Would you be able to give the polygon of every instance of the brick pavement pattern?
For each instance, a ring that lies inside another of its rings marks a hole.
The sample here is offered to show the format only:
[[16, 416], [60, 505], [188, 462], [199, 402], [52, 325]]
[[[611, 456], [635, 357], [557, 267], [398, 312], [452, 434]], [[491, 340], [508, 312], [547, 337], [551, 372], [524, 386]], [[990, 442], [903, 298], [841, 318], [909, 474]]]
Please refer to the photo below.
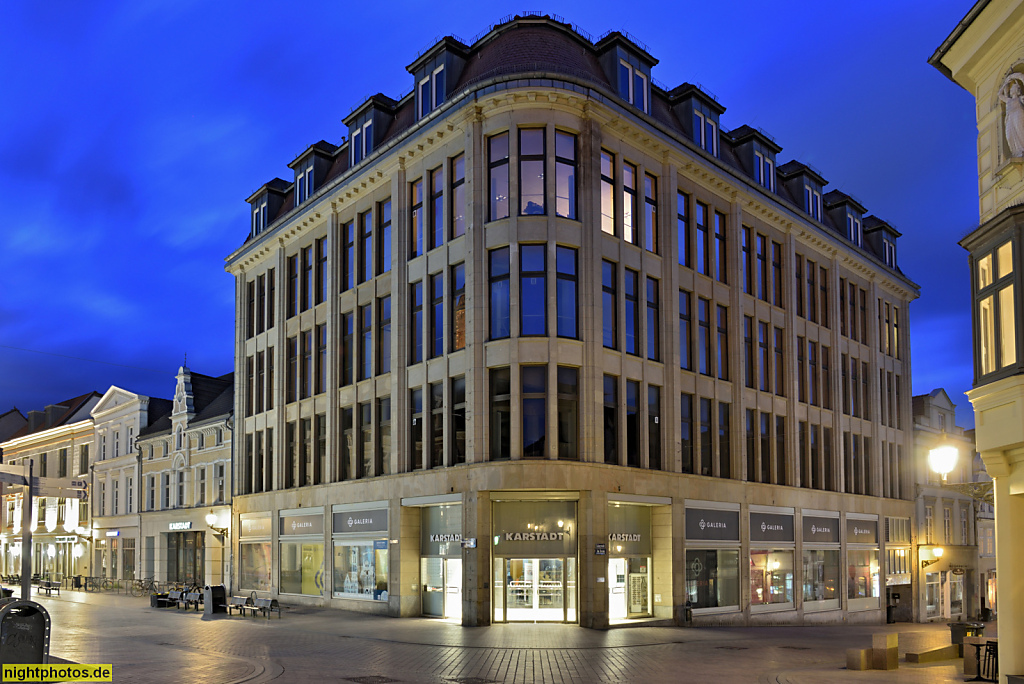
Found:
[[[594, 631], [570, 625], [516, 624], [470, 628], [432, 619], [396, 619], [335, 610], [284, 607], [283, 618], [266, 619], [227, 615], [204, 619], [202, 613], [150, 608], [147, 599], [69, 591], [60, 597], [34, 597], [51, 613], [51, 655], [55, 661], [113, 664], [117, 684], [311, 682], [474, 684], [500, 683], [747, 682], [762, 684], [815, 684], [887, 682], [941, 684], [963, 681], [962, 660], [920, 665], [903, 662], [905, 652], [949, 644], [949, 631], [945, 624], [927, 624], [689, 629], [650, 626]], [[893, 631], [900, 633], [900, 670], [854, 672], [845, 670], [845, 648], [870, 646], [872, 632]]]

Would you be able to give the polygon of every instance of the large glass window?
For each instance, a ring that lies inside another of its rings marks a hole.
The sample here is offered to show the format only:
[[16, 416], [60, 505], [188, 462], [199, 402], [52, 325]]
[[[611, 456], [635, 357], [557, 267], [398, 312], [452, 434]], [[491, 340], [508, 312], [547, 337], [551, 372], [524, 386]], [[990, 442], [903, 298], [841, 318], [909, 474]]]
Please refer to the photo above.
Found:
[[378, 260], [377, 273], [385, 273], [391, 270], [391, 201], [388, 199], [378, 205], [379, 234], [378, 243]]
[[359, 307], [360, 329], [359, 379], [364, 380], [372, 377], [372, 353], [373, 345], [372, 334], [373, 320], [372, 307], [368, 305]]
[[557, 366], [558, 456], [559, 460], [578, 460], [579, 402], [578, 368], [564, 366]]
[[626, 465], [633, 467], [641, 467], [640, 426], [640, 382], [633, 380], [626, 380]]
[[545, 159], [545, 129], [519, 129], [519, 173], [520, 215], [540, 215], [545, 213], [545, 175], [544, 171]]
[[451, 437], [452, 465], [466, 463], [466, 385], [464, 376], [452, 378], [451, 391]]
[[444, 239], [443, 180], [443, 170], [441, 166], [429, 172], [428, 176], [430, 181], [429, 226], [428, 232], [429, 238], [429, 249], [433, 249], [443, 244]]
[[279, 591], [283, 594], [294, 594], [318, 596], [322, 595], [324, 586], [323, 543], [309, 542], [281, 542], [280, 547], [280, 574]]
[[635, 165], [624, 162], [622, 166], [623, 186], [623, 237], [628, 243], [637, 244], [638, 239], [636, 226], [637, 172]]
[[509, 459], [511, 455], [511, 443], [510, 436], [511, 384], [510, 371], [508, 367], [490, 369], [490, 426], [490, 460], [497, 460]]
[[555, 131], [556, 196], [556, 215], [571, 219], [577, 219], [577, 171], [576, 136], [562, 131]]
[[733, 607], [739, 607], [739, 551], [728, 549], [713, 550], [686, 549], [686, 599], [694, 609]]
[[615, 235], [614, 204], [614, 172], [615, 156], [602, 149], [601, 154], [601, 226], [603, 233]]
[[508, 133], [506, 132], [488, 138], [489, 164], [489, 193], [490, 201], [488, 219], [492, 221], [509, 217], [509, 211], [509, 148]]
[[546, 325], [546, 245], [520, 245], [520, 292], [521, 336], [541, 336], [547, 334]]
[[429, 358], [434, 358], [440, 356], [444, 353], [444, 293], [443, 272], [429, 276], [431, 304], [431, 310], [429, 320], [430, 325]]
[[847, 553], [848, 565], [848, 599], [875, 598], [880, 597], [879, 571], [878, 549], [860, 550], [849, 549]]
[[568, 247], [556, 246], [557, 293], [557, 334], [561, 337], [578, 338], [577, 312], [578, 305], [577, 294], [577, 250]]
[[454, 239], [466, 233], [466, 197], [465, 174], [465, 159], [464, 154], [460, 154], [451, 160], [451, 234]]
[[521, 371], [523, 456], [525, 458], [546, 458], [546, 392], [547, 366], [538, 366], [522, 366]]
[[717, 360], [718, 378], [724, 380], [729, 380], [729, 375], [728, 314], [728, 310], [725, 306], [717, 305]]
[[603, 346], [612, 349], [617, 348], [616, 281], [616, 265], [612, 262], [602, 260], [602, 328]]
[[[342, 386], [350, 385], [353, 380], [354, 336], [354, 316], [352, 312], [341, 314], [340, 323], [341, 344], [340, 347], [340, 360], [339, 379]], [[273, 385], [268, 379], [268, 387]]]
[[655, 253], [659, 253], [658, 211], [657, 210], [657, 178], [649, 174], [645, 174], [645, 234], [644, 247], [649, 251]]
[[603, 375], [604, 430], [604, 463], [619, 464], [618, 451], [618, 378], [610, 375]]
[[659, 291], [658, 280], [648, 277], [646, 281], [647, 324], [646, 337], [648, 359], [660, 361], [659, 302]]
[[687, 473], [694, 473], [693, 450], [693, 395], [682, 392], [680, 404], [681, 409], [680, 414], [680, 439], [682, 462], [682, 472]]
[[508, 246], [489, 251], [490, 316], [490, 339], [508, 338], [510, 334], [510, 255]]
[[410, 301], [411, 305], [410, 316], [410, 363], [420, 363], [423, 359], [423, 282], [418, 282], [410, 285]]
[[640, 355], [640, 339], [638, 303], [638, 286], [639, 273], [627, 268], [625, 272], [624, 283], [624, 292], [625, 304], [624, 315], [625, 349], [626, 353], [634, 355]]
[[726, 219], [725, 215], [719, 212], [715, 212], [714, 219], [715, 255], [715, 268], [717, 280], [723, 283], [727, 283], [727, 251], [726, 228]]
[[837, 601], [840, 596], [839, 590], [840, 576], [840, 551], [824, 549], [811, 550], [805, 549], [803, 553], [803, 602], [824, 601]]
[[708, 210], [707, 206], [699, 202], [695, 204], [695, 213], [696, 235], [697, 240], [696, 247], [696, 252], [697, 272], [704, 275], [712, 276], [711, 268], [709, 234], [707, 222], [707, 216]]
[[451, 288], [452, 292], [450, 320], [451, 334], [451, 348], [453, 352], [466, 347], [465, 312], [466, 302], [465, 295], [465, 264], [457, 264], [451, 268]]
[[410, 226], [410, 258], [422, 255], [424, 251], [425, 216], [423, 179], [418, 179], [411, 183], [410, 191], [411, 201]]
[[439, 382], [429, 385], [430, 417], [429, 431], [430, 435], [430, 447], [429, 468], [444, 467], [444, 398], [443, 383]]
[[272, 567], [271, 546], [270, 542], [252, 543], [243, 542], [239, 546], [239, 588], [246, 590], [267, 591], [271, 590], [271, 571]]
[[794, 600], [793, 550], [758, 550], [752, 549], [750, 553], [750, 573], [751, 605], [762, 605], [792, 604]]
[[692, 355], [692, 330], [691, 307], [691, 293], [680, 289], [679, 294], [679, 325], [680, 367], [686, 370], [693, 370]]
[[410, 400], [409, 407], [411, 420], [410, 429], [411, 470], [420, 470], [423, 466], [423, 437], [424, 425], [423, 402], [423, 391], [420, 387], [410, 391]]
[[660, 387], [649, 385], [647, 396], [648, 431], [648, 467], [653, 470], [658, 470], [662, 469], [661, 450], [660, 405], [661, 391]]
[[390, 295], [378, 299], [378, 322], [379, 336], [377, 348], [378, 370], [379, 374], [389, 373], [391, 369], [391, 299]]
[[359, 283], [369, 281], [373, 276], [374, 264], [373, 235], [373, 215], [371, 211], [360, 215], [360, 223], [361, 227], [360, 238], [361, 251], [359, 269]]
[[389, 554], [386, 540], [377, 540], [364, 542], [334, 542], [333, 577], [333, 597], [338, 598], [357, 598], [379, 600], [388, 600], [388, 576]]

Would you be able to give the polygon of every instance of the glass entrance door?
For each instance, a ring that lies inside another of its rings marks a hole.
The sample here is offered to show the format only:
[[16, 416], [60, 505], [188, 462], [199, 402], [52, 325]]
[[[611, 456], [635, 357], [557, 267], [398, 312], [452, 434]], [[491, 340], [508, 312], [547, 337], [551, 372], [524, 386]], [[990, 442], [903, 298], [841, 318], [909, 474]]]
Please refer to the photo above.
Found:
[[461, 622], [462, 614], [462, 558], [450, 558], [444, 560], [444, 584], [445, 588], [444, 599], [444, 618], [451, 620]]
[[567, 621], [566, 582], [566, 559], [556, 558], [554, 559], [505, 559], [505, 593], [504, 600], [506, 621], [553, 622], [563, 622]]

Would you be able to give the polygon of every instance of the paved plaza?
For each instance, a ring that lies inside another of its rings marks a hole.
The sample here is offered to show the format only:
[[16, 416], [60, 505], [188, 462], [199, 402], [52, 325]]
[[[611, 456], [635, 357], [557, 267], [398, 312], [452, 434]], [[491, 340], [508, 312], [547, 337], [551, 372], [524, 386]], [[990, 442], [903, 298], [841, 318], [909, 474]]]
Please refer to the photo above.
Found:
[[[688, 629], [667, 627], [638, 627], [596, 631], [570, 625], [516, 624], [470, 628], [431, 619], [397, 619], [333, 610], [285, 606], [282, 619], [219, 616], [204, 619], [202, 613], [150, 608], [147, 599], [118, 595], [65, 591], [61, 597], [34, 597], [49, 610], [52, 622], [51, 662], [68, 661], [86, 664], [112, 663], [116, 683], [356, 682], [364, 684], [402, 683], [569, 682], [733, 682], [827, 684], [834, 682], [887, 682], [940, 684], [964, 681], [960, 659], [921, 666], [902, 662], [903, 653], [949, 644], [949, 629], [943, 624]], [[845, 648], [870, 646], [872, 632], [899, 631], [901, 662], [897, 672], [845, 670]]]

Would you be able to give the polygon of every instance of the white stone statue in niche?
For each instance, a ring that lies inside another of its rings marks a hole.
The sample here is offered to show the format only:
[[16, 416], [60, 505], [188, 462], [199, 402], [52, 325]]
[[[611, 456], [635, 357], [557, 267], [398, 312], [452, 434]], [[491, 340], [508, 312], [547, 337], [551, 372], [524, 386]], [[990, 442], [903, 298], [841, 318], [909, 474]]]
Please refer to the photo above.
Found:
[[1024, 157], [1024, 74], [1017, 72], [1011, 72], [1004, 81], [999, 91], [999, 98], [1005, 103], [1005, 112], [1004, 116], [1006, 140], [1012, 157]]

